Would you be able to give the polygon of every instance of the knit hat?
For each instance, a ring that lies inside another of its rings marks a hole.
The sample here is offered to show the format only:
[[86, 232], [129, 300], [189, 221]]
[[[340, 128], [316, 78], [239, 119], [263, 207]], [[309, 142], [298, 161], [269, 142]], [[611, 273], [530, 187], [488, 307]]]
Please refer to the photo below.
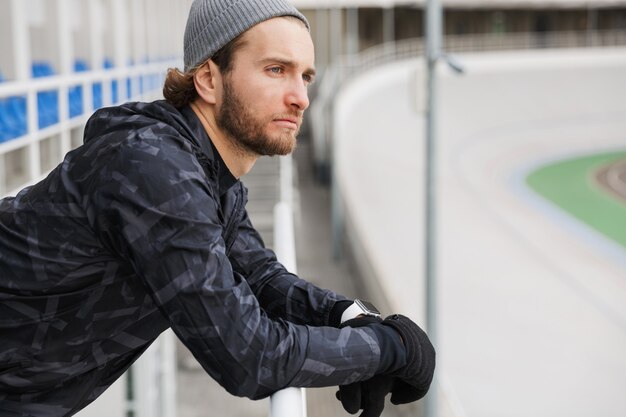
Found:
[[303, 21], [308, 29], [309, 25], [307, 20], [295, 7], [285, 0], [193, 0], [186, 26], [184, 37], [184, 65], [186, 71], [200, 64], [211, 57], [224, 46], [238, 36], [260, 22], [279, 16], [293, 16]]

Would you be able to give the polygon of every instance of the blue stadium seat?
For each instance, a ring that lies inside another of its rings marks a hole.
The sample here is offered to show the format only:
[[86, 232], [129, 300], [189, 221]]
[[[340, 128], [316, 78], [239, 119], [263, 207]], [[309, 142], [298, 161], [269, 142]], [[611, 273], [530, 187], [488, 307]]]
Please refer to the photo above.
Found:
[[10, 135], [8, 123], [8, 118], [7, 113], [5, 109], [5, 99], [0, 99], [0, 143], [10, 139]]
[[[59, 122], [59, 116], [58, 93], [57, 89], [50, 91], [42, 91], [37, 94], [38, 112], [38, 125], [40, 129], [47, 127]], [[54, 71], [51, 65], [46, 62], [33, 62], [32, 67], [32, 74], [34, 78], [44, 77], [54, 75]]]
[[[75, 86], [69, 88], [68, 94], [69, 102], [69, 112], [70, 118], [72, 118], [83, 114], [83, 91], [82, 86]], [[74, 63], [74, 72], [84, 72], [88, 70], [88, 66], [86, 62], [82, 60], [76, 60]]]
[[74, 65], [74, 71], [77, 72], [85, 72], [89, 70], [89, 67], [86, 61], [82, 60], [75, 60]]
[[8, 103], [7, 108], [9, 117], [12, 122], [13, 135], [12, 138], [13, 138], [25, 135], [27, 132], [27, 119], [26, 115], [27, 111], [27, 101], [25, 96], [14, 96], [7, 99]]
[[[27, 132], [26, 107], [26, 98], [23, 96], [14, 96], [6, 98], [0, 99], [0, 142], [2, 142], [16, 138], [26, 134]], [[5, 81], [4, 77], [0, 73], [0, 83]]]
[[[111, 81], [111, 93], [112, 103], [115, 103], [114, 104], [118, 102], [118, 81], [114, 79], [114, 80]], [[104, 69], [110, 69], [114, 68], [113, 62], [109, 58], [105, 58], [103, 63]]]
[[[6, 120], [5, 103], [5, 99], [0, 99], [0, 143], [1, 143], [8, 139], [8, 129]], [[4, 78], [1, 72], [0, 75], [0, 83], [4, 82]]]
[[26, 98], [17, 96], [1, 99], [0, 100], [0, 142], [10, 140], [25, 135], [27, 131], [26, 120]]
[[34, 78], [37, 78], [54, 75], [54, 71], [52, 67], [49, 63], [45, 62], [33, 62], [32, 65], [32, 74]]
[[[130, 76], [126, 78], [126, 100], [130, 100], [132, 96], [132, 79]], [[129, 68], [133, 67], [135, 65], [133, 59], [129, 59], [127, 62]]]
[[92, 88], [93, 104], [93, 108], [96, 109], [101, 108], [103, 105], [103, 96], [102, 83], [100, 82], [95, 82], [97, 83], [93, 83]]
[[132, 92], [132, 84], [131, 79], [129, 76], [126, 80], [127, 96], [126, 98], [129, 100], [130, 98], [131, 100]]

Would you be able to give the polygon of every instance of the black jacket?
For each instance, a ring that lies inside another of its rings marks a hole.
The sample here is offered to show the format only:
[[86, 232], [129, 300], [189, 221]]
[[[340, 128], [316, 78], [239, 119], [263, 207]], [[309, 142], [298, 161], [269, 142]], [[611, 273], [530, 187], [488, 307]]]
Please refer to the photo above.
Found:
[[0, 203], [0, 415], [70, 415], [92, 401], [117, 379], [160, 333], [170, 326], [211, 376], [234, 395], [261, 398], [287, 386], [327, 386], [370, 378], [376, 371], [381, 357], [375, 332], [368, 328], [328, 328], [331, 309], [342, 297], [312, 285], [287, 272], [261, 240], [246, 213], [247, 189], [227, 171], [191, 108], [177, 110], [163, 101], [149, 104], [135, 103], [96, 111], [86, 126], [84, 145], [69, 153], [45, 180]]

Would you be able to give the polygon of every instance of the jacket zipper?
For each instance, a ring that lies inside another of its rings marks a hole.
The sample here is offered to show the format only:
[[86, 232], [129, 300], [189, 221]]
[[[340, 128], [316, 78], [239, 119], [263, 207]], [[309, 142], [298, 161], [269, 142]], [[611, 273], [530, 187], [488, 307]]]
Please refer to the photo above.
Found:
[[239, 190], [235, 194], [235, 198], [236, 198], [233, 210], [233, 213], [230, 217], [227, 225], [225, 229], [225, 235], [226, 253], [229, 253], [234, 243], [238, 233], [235, 229], [236, 229], [241, 221], [241, 218], [243, 213], [243, 209], [245, 205], [245, 199], [244, 197], [245, 191], [243, 186], [240, 181], [239, 186]]

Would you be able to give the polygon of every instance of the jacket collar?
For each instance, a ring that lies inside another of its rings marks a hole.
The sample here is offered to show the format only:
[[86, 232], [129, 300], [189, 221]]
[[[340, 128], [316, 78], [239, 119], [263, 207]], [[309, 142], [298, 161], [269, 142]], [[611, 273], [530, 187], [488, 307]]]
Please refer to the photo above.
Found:
[[189, 127], [197, 144], [201, 150], [208, 158], [215, 167], [218, 181], [219, 193], [221, 195], [225, 194], [239, 180], [232, 175], [207, 133], [197, 116], [190, 106], [184, 106], [180, 111], [187, 121]]

